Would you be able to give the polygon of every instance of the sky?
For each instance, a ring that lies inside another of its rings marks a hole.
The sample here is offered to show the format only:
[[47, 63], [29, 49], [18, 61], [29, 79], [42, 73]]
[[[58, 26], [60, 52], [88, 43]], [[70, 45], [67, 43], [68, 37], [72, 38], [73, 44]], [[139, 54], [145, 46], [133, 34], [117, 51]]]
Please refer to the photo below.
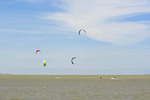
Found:
[[[0, 0], [0, 73], [14, 74], [21, 75], [19, 74], [36, 75], [130, 75], [137, 75], [150, 74], [150, 0], [105, 0], [35, 0]], [[86, 29], [86, 34], [82, 31], [80, 36], [77, 32], [81, 29]], [[77, 57], [74, 60], [75, 65], [71, 64], [71, 57]], [[47, 66], [43, 68], [43, 60], [47, 60]], [[35, 52], [38, 49], [42, 51], [36, 55]]]

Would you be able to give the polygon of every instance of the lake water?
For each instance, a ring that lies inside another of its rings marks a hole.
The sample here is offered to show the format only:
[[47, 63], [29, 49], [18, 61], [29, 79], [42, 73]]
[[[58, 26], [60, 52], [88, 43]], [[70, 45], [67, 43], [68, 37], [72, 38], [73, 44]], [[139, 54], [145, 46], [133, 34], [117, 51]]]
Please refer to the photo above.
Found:
[[64, 79], [57, 77], [53, 79], [46, 78], [42, 78], [45, 76], [41, 76], [41, 78], [22, 78], [21, 77], [17, 78], [1, 78], [0, 76], [0, 100], [150, 100], [150, 79], [119, 79], [117, 80], [105, 79]]

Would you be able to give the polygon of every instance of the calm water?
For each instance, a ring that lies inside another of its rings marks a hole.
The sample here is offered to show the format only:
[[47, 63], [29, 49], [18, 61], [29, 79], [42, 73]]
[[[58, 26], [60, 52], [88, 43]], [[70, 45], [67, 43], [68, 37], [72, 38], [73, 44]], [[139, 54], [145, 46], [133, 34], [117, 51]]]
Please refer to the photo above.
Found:
[[150, 100], [150, 81], [149, 79], [145, 79], [119, 80], [111, 80], [85, 79], [0, 79], [0, 100]]

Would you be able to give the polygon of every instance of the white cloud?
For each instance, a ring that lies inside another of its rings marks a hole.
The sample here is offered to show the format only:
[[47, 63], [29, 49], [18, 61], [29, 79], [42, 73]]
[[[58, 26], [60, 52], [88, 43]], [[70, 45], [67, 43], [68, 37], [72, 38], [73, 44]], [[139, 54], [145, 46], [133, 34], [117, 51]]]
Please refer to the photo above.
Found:
[[118, 21], [118, 19], [121, 19], [146, 13], [150, 13], [150, 2], [147, 0], [125, 0], [127, 1], [119, 0], [90, 0], [92, 1], [86, 0], [60, 0], [64, 3], [59, 6], [65, 10], [65, 12], [58, 12], [49, 14], [43, 17], [47, 19], [59, 21], [61, 22], [57, 23], [70, 28], [70, 30], [79, 30], [80, 28], [84, 28], [87, 32], [87, 36], [96, 40], [113, 43], [118, 44], [127, 44], [136, 43], [142, 41], [146, 39], [150, 36], [150, 25], [144, 23], [148, 23], [146, 22], [128, 22]]

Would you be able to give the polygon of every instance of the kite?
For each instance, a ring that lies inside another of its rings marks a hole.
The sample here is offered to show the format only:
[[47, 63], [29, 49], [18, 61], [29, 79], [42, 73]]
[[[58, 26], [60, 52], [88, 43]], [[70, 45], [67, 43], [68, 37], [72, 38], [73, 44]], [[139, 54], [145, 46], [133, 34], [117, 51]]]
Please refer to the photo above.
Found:
[[40, 53], [40, 50], [36, 50], [36, 55], [39, 51]]
[[43, 61], [43, 66], [46, 66], [46, 60]]
[[87, 32], [83, 29], [80, 29], [79, 32], [79, 36], [81, 33], [81, 31], [84, 31], [85, 34]]
[[74, 56], [71, 60], [71, 63], [74, 64], [73, 60], [77, 58], [75, 57]]

